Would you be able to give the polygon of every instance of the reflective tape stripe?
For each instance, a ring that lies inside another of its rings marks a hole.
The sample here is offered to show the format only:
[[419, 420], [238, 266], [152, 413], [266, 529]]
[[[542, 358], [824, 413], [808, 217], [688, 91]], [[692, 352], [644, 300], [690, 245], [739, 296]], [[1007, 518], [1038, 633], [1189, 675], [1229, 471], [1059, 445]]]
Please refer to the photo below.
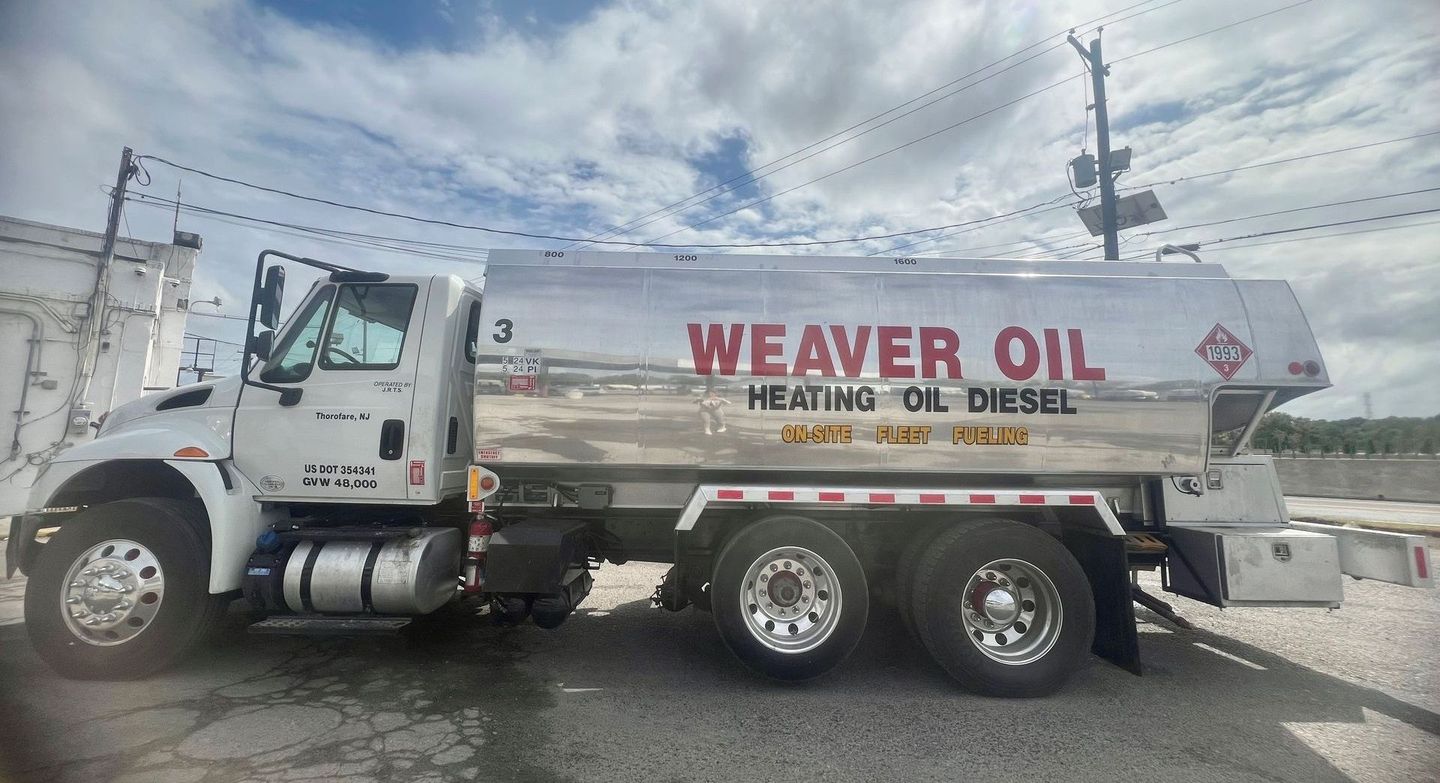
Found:
[[[1024, 506], [1081, 507], [1097, 516], [1104, 529], [1114, 536], [1126, 535], [1116, 515], [1099, 491], [1068, 489], [1044, 491], [1010, 489], [954, 490], [927, 488], [902, 489], [861, 487], [727, 486], [702, 485], [687, 505], [677, 525], [677, 530], [691, 530], [708, 503], [811, 504], [866, 506], [889, 505], [904, 507], [920, 505], [958, 507], [985, 506], [993, 508]], [[1426, 554], [1417, 550], [1417, 571], [1428, 574], [1428, 562], [1419, 562]]]

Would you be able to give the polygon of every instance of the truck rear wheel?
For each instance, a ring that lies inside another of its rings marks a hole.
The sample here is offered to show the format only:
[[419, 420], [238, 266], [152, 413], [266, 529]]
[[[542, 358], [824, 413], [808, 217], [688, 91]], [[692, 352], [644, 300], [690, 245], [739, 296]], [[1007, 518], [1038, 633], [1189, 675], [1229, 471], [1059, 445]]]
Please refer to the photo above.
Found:
[[961, 685], [984, 696], [1039, 697], [1054, 692], [1088, 656], [1094, 633], [1094, 607], [1090, 585], [1081, 567], [1059, 541], [1032, 526], [1007, 520], [988, 520], [944, 532], [915, 564], [912, 611], [917, 633], [934, 659]]
[[41, 550], [24, 596], [27, 632], [36, 653], [61, 675], [78, 679], [131, 679], [152, 673], [176, 661], [208, 630], [229, 602], [208, 593], [209, 552], [189, 520], [201, 511], [192, 503], [165, 498], [145, 498], [118, 501], [91, 507], [66, 523]]
[[868, 621], [868, 587], [863, 568], [847, 543], [833, 531], [811, 520], [796, 516], [779, 516], [755, 522], [732, 537], [717, 556], [711, 582], [711, 607], [718, 630], [729, 648], [747, 666], [779, 680], [804, 680], [826, 673], [845, 659], [858, 643]]

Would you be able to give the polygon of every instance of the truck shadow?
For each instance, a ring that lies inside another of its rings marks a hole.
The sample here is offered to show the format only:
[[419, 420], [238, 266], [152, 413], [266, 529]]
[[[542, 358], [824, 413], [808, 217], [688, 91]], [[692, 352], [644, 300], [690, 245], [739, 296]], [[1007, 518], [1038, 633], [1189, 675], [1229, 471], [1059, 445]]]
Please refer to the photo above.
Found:
[[801, 684], [771, 682], [743, 668], [723, 646], [708, 614], [696, 610], [668, 613], [642, 599], [583, 607], [558, 630], [503, 625], [451, 609], [397, 638], [311, 639], [260, 637], [245, 633], [248, 616], [234, 611], [207, 647], [176, 669], [134, 684], [61, 681], [29, 652], [22, 625], [0, 629], [0, 697], [12, 719], [0, 744], [18, 779], [105, 779], [127, 772], [144, 779], [206, 771], [208, 780], [270, 779], [305, 772], [313, 776], [371, 775], [396, 780], [458, 774], [496, 779], [774, 779], [780, 769], [798, 770], [796, 779], [857, 780], [1010, 778], [1108, 781], [1130, 779], [1320, 781], [1366, 779], [1428, 779], [1440, 750], [1440, 716], [1384, 692], [1309, 669], [1278, 654], [1210, 631], [1177, 631], [1142, 610], [1143, 678], [1093, 658], [1059, 694], [1037, 700], [1009, 700], [978, 697], [955, 686], [906, 634], [891, 608], [873, 605], [866, 635], [851, 658], [830, 675]]

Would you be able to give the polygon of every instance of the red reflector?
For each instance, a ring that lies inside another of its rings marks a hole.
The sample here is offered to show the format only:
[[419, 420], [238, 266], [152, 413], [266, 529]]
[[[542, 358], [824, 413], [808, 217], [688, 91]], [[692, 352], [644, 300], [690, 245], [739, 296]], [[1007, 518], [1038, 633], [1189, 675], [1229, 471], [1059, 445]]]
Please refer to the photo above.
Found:
[[1075, 505], [1095, 505], [1095, 498], [1091, 495], [1069, 495], [1068, 502]]
[[996, 496], [992, 494], [971, 494], [969, 497], [970, 503], [975, 504], [996, 504]]
[[873, 503], [895, 503], [895, 494], [879, 493], [869, 493], [869, 501]]
[[1045, 504], [1045, 499], [1044, 495], [1026, 494], [1021, 494], [1018, 501], [1022, 504]]
[[768, 499], [775, 501], [789, 501], [794, 500], [794, 491], [777, 491], [773, 490], [768, 492]]
[[1414, 551], [1418, 577], [1422, 579], [1429, 579], [1428, 568], [1428, 560], [1425, 550], [1423, 546], [1415, 546]]
[[820, 492], [818, 495], [818, 499], [823, 502], [845, 502], [845, 496], [843, 492]]
[[743, 493], [741, 490], [727, 489], [723, 489], [716, 491], [717, 499], [722, 500], [743, 500]]
[[928, 494], [922, 493], [919, 497], [920, 503], [925, 504], [943, 504], [946, 500], [944, 494]]
[[1289, 362], [1288, 370], [1291, 375], [1301, 375], [1304, 371], [1304, 367], [1302, 363], [1298, 361]]
[[421, 460], [416, 460], [409, 463], [409, 484], [413, 486], [425, 485], [425, 463]]

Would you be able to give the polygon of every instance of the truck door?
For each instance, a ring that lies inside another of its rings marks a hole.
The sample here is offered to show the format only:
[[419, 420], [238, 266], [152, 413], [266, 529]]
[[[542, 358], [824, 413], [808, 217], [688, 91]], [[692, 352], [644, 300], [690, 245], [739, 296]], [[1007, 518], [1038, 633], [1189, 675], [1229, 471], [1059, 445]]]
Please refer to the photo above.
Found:
[[406, 499], [406, 454], [423, 317], [428, 293], [413, 283], [325, 283], [320, 284], [291, 320], [267, 360], [251, 377], [276, 387], [301, 389], [299, 402], [284, 406], [275, 390], [243, 386], [235, 417], [233, 451], [236, 466], [262, 490], [266, 500], [394, 501]]

